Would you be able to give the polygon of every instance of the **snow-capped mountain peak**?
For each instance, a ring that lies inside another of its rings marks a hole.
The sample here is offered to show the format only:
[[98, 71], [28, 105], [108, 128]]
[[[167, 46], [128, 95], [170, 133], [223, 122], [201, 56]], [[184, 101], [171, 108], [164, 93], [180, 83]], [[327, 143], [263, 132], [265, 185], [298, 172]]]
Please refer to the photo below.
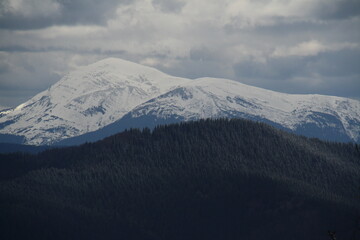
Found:
[[[62, 79], [52, 86], [16, 108], [0, 112], [0, 134], [9, 134], [25, 137], [25, 144], [50, 144], [87, 133], [104, 129], [112, 129], [105, 134], [114, 134], [119, 130], [128, 127], [138, 127], [153, 126], [157, 124], [200, 119], [226, 117], [231, 118], [238, 117], [245, 118], [266, 122], [283, 129], [308, 136], [331, 140], [360, 142], [360, 101], [339, 97], [316, 95], [305, 95], [281, 93], [247, 85], [232, 80], [211, 78], [201, 78], [193, 80], [175, 77], [166, 74], [153, 68], [115, 58], [109, 58], [81, 68], [66, 75]], [[117, 128], [106, 128], [114, 123]], [[104, 137], [104, 134], [97, 134]]]
[[119, 59], [109, 58], [81, 68], [66, 75], [59, 81], [48, 89], [40, 93], [25, 103], [10, 111], [4, 112], [0, 120], [0, 133], [26, 136], [26, 143], [35, 144], [50, 144], [61, 139], [79, 135], [87, 132], [96, 130], [120, 118], [137, 105], [190, 80], [170, 76], [155, 69]]

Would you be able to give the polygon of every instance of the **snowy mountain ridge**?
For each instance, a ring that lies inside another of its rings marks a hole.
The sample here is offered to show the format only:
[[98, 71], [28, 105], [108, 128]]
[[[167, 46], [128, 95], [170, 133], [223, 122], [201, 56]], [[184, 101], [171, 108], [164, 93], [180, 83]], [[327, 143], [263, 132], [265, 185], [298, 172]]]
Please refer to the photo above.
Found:
[[[152, 115], [157, 119], [178, 118], [184, 121], [213, 117], [217, 118], [224, 117], [239, 117], [248, 118], [256, 120], [264, 120], [281, 125], [284, 128], [295, 132], [300, 128], [306, 124], [311, 124], [321, 129], [332, 128], [340, 128], [337, 130], [347, 136], [354, 141], [359, 141], [360, 133], [360, 102], [355, 100], [339, 97], [319, 95], [311, 95], [289, 94], [276, 92], [243, 84], [226, 79], [202, 78], [186, 84], [167, 93], [138, 106], [130, 112], [131, 117], [135, 118]], [[314, 137], [322, 137], [314, 135]]]
[[142, 121], [141, 126], [156, 125], [157, 121], [162, 123], [202, 119], [200, 118], [241, 117], [266, 122], [293, 132], [329, 140], [336, 140], [360, 142], [360, 101], [333, 96], [313, 95], [287, 94], [250, 86], [234, 81], [225, 79], [203, 78], [192, 80], [170, 76], [155, 69], [119, 59], [111, 58], [95, 63], [68, 74], [47, 90], [40, 93], [28, 101], [11, 110], [0, 112], [0, 134], [7, 134], [25, 136], [25, 144], [52, 144], [64, 139], [81, 135], [90, 132], [99, 131], [109, 125], [120, 121], [125, 118], [129, 124], [123, 127], [131, 127], [131, 123]]
[[0, 133], [5, 134], [21, 135], [25, 136], [27, 144], [49, 144], [65, 138], [80, 135], [90, 131], [96, 130], [104, 126], [117, 120], [137, 105], [154, 97], [172, 88], [190, 80], [170, 76], [155, 69], [143, 66], [120, 59], [109, 58], [95, 63], [70, 73], [48, 89], [40, 93], [28, 101], [9, 111], [4, 112], [0, 112]]

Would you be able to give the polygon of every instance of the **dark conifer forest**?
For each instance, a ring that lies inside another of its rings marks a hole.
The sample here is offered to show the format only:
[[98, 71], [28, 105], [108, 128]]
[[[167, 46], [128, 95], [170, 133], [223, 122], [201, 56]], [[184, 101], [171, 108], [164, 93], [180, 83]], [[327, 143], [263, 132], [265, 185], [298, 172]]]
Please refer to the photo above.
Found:
[[298, 136], [278, 130], [265, 124], [242, 120], [218, 119], [193, 122], [157, 127], [153, 131], [132, 129], [97, 142], [74, 147], [47, 150], [34, 155], [22, 153], [0, 155], [0, 239], [106, 239], [187, 240], [191, 239], [298, 240], [312, 240], [331, 239], [327, 231], [335, 231], [337, 240], [347, 240], [360, 239], [358, 226], [360, 207], [360, 148], [357, 144], [333, 143]]

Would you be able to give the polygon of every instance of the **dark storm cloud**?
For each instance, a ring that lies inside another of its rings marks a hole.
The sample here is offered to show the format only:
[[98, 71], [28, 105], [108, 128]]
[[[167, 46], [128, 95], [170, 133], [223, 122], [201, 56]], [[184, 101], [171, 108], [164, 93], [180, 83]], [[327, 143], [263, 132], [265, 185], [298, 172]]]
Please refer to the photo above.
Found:
[[0, 9], [0, 28], [5, 29], [38, 29], [54, 25], [71, 25], [82, 24], [86, 25], [90, 24], [97, 25], [104, 25], [108, 19], [114, 16], [117, 6], [129, 4], [135, 0], [120, 0], [122, 1], [112, 0], [99, 1], [95, 0], [50, 0], [49, 5], [49, 13], [36, 11], [37, 8], [41, 8], [42, 1], [38, 0], [28, 0], [27, 5], [20, 9], [14, 9], [9, 3], [10, 0], [1, 0]]
[[186, 3], [184, 1], [180, 0], [152, 0], [152, 3], [154, 7], [159, 9], [164, 12], [170, 12], [177, 13], [181, 12], [182, 8], [184, 7]]

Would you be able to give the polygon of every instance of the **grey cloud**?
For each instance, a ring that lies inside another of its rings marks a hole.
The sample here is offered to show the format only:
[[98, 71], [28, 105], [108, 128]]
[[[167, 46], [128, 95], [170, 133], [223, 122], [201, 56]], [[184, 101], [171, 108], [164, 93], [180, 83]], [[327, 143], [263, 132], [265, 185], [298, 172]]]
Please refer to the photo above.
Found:
[[[0, 105], [3, 105], [13, 107], [24, 102], [37, 94], [42, 91], [45, 90], [53, 84], [58, 80], [59, 80], [59, 76], [53, 75], [44, 75], [36, 73], [33, 71], [28, 71], [27, 74], [20, 74], [16, 75], [10, 74], [8, 70], [7, 72], [0, 72], [0, 79], [1, 77], [0, 86]], [[34, 82], [26, 81], [30, 78], [36, 76], [38, 82]]]
[[171, 75], [193, 79], [205, 77], [226, 78], [231, 79], [235, 79], [232, 73], [232, 69], [227, 68], [226, 63], [225, 64], [221, 62], [217, 61], [201, 61], [189, 59], [178, 59], [178, 63], [174, 65], [170, 66], [166, 66], [160, 65], [155, 67], [162, 71]]
[[[10, 106], [13, 107], [25, 101], [34, 96], [38, 93], [46, 89], [60, 79], [59, 75], [48, 73], [45, 71], [40, 71], [36, 68], [28, 64], [24, 64], [21, 70], [15, 73], [12, 72], [13, 68], [7, 68], [5, 72], [0, 71], [0, 105]], [[28, 79], [32, 79], [35, 78], [37, 79], [31, 81]]]
[[31, 48], [25, 46], [15, 45], [11, 45], [9, 46], [4, 46], [0, 47], [0, 51], [3, 52], [8, 52], [12, 53], [17, 52], [41, 52], [48, 51], [48, 48], [37, 49]]
[[266, 62], [260, 62], [250, 59], [243, 61], [234, 65], [234, 71], [237, 77], [256, 78], [268, 79], [279, 80], [285, 80], [297, 76], [300, 72], [304, 73], [304, 69], [306, 69], [306, 61], [299, 57], [290, 57], [286, 58], [270, 59]]
[[101, 1], [95, 0], [75, 0], [77, 1], [69, 0], [57, 0], [61, 5], [63, 9], [63, 15], [61, 21], [66, 24], [82, 23], [83, 24], [102, 24], [106, 23], [106, 20], [113, 16], [113, 15], [116, 10], [117, 6], [121, 4], [125, 5], [129, 4], [133, 2], [133, 0], [120, 0], [122, 1], [114, 0], [105, 0]]
[[[324, 78], [324, 84], [315, 88], [310, 89], [306, 92], [317, 93], [321, 92], [321, 94], [332, 95], [352, 98], [360, 100], [360, 96], [359, 92], [360, 86], [359, 76], [350, 77], [346, 77], [341, 76], [337, 77], [332, 77]], [[299, 86], [300, 88], [301, 90], [301, 86]]]
[[55, 19], [53, 18], [48, 18], [40, 17], [31, 19], [19, 16], [17, 16], [14, 14], [8, 14], [8, 15], [0, 17], [0, 28], [5, 29], [32, 29], [43, 28], [51, 25], [55, 23]]
[[0, 63], [0, 74], [3, 73], [9, 72], [10, 68], [10, 66], [8, 64], [4, 63]]
[[360, 50], [356, 50], [352, 49], [352, 50], [346, 49], [348, 50], [344, 50], [336, 52], [325, 52], [320, 54], [316, 57], [307, 65], [308, 69], [312, 72], [316, 72], [323, 76], [328, 77], [338, 77], [357, 76], [360, 83]]
[[8, 45], [10, 46], [5, 46], [1, 47], [0, 45], [0, 52], [17, 53], [38, 53], [59, 52], [63, 52], [83, 54], [90, 54], [103, 55], [115, 57], [120, 57], [125, 54], [128, 53], [124, 50], [103, 50], [100, 48], [91, 48], [87, 49], [75, 48], [66, 47], [52, 46], [46, 46], [39, 48], [29, 47], [18, 45]]
[[284, 80], [296, 77], [305, 77], [317, 74], [326, 77], [354, 76], [355, 75], [360, 77], [360, 50], [354, 50], [344, 49], [344, 50], [332, 52], [324, 52], [317, 55], [304, 57], [294, 56], [278, 58], [268, 58], [267, 62], [258, 62], [251, 59], [234, 64], [234, 70], [237, 77], [258, 78], [267, 78], [280, 80]]
[[237, 79], [244, 81], [249, 84], [267, 88], [274, 90], [295, 93], [317, 93], [360, 98], [360, 68], [359, 64], [360, 60], [360, 50], [343, 50], [334, 52], [325, 52], [316, 56], [304, 57], [271, 58], [265, 63], [261, 63], [251, 60], [243, 61], [234, 65], [234, 71]]
[[[289, 9], [288, 14], [261, 13], [261, 7], [271, 3], [279, 4], [279, 1], [263, 0], [256, 0], [260, 10], [252, 15], [251, 0], [248, 12], [229, 13], [226, 4], [214, 1], [154, 0], [149, 1], [135, 0], [127, 0], [119, 2], [114, 0], [101, 1], [91, 0], [17, 0], [26, 3], [56, 2], [60, 7], [51, 16], [43, 9], [32, 14], [22, 14], [6, 10], [5, 0], [0, 0], [0, 61], [10, 63], [10, 66], [0, 64], [0, 106], [5, 102], [15, 102], [11, 106], [21, 102], [15, 100], [30, 97], [29, 92], [35, 94], [51, 85], [65, 73], [77, 66], [85, 65], [107, 57], [118, 57], [140, 63], [148, 64], [172, 75], [191, 78], [206, 77], [216, 77], [234, 79], [248, 84], [284, 92], [329, 94], [360, 97], [360, 65], [360, 52], [354, 49], [337, 51], [327, 48], [349, 44], [360, 45], [360, 33], [358, 29], [360, 17], [356, 18], [360, 1], [326, 0], [307, 2], [308, 9], [299, 9], [299, 16], [291, 13], [297, 10]], [[315, 41], [327, 46], [326, 50], [315, 52], [316, 56], [270, 57], [276, 49], [289, 49], [302, 43]], [[103, 25], [103, 27], [88, 26], [64, 27], [27, 31], [10, 31], [17, 29], [30, 29], [41, 28], [53, 25], [88, 25]], [[127, 5], [121, 11], [115, 12], [119, 4]], [[112, 23], [106, 26], [107, 21], [114, 16]], [[279, 9], [285, 11], [287, 3]], [[244, 22], [248, 17], [249, 27]], [[301, 0], [295, 0], [302, 6]], [[27, 61], [30, 65], [26, 65], [23, 61]]]
[[15, 89], [17, 90], [1, 89], [0, 87], [0, 100], [1, 106], [12, 107], [14, 107], [28, 100], [39, 92], [38, 90], [23, 90]]
[[317, 6], [316, 11], [320, 18], [325, 19], [343, 19], [350, 18], [356, 16], [360, 16], [360, 1], [358, 0], [342, 0], [338, 1], [326, 1], [326, 3], [320, 4]]
[[[225, 32], [229, 33], [247, 30], [256, 28], [271, 29], [294, 31], [298, 28], [302, 28], [307, 26], [312, 28], [317, 25], [319, 27], [324, 26], [324, 22], [332, 21], [331, 23], [341, 20], [349, 19], [360, 16], [360, 0], [327, 0], [317, 1], [307, 2], [303, 9], [299, 9], [299, 13], [303, 12], [303, 14], [293, 14], [285, 15], [273, 13], [267, 14], [266, 11], [262, 12], [258, 15], [251, 15], [251, 8], [249, 14], [240, 13], [231, 17], [228, 22], [224, 27]], [[270, 6], [269, 9], [271, 9], [271, 1], [266, 0], [256, 1], [257, 3], [252, 6], [256, 7], [258, 3]], [[275, 6], [277, 1], [273, 1]], [[297, 3], [302, 1], [293, 1]], [[291, 1], [283, 1], [286, 2], [293, 2]], [[254, 1], [250, 1], [249, 2], [254, 3]], [[295, 26], [295, 29], [291, 28]]]
[[196, 61], [205, 61], [214, 60], [218, 59], [219, 56], [213, 51], [206, 47], [201, 47], [199, 48], [192, 48], [190, 51], [190, 59]]
[[[49, 87], [60, 79], [60, 74], [64, 69], [62, 61], [69, 61], [69, 59], [64, 59], [64, 54], [52, 53], [34, 53], [28, 52], [4, 53], [2, 52], [0, 60], [0, 66], [5, 65], [6, 67], [6, 71], [0, 71], [0, 92], [1, 97], [5, 103], [1, 102], [0, 105], [14, 106], [22, 102], [19, 101], [15, 101], [16, 98], [22, 99], [32, 96]], [[9, 104], [12, 100], [13, 104]]]
[[[17, 72], [15, 75], [12, 71], [15, 69], [9, 67], [5, 71], [0, 73], [0, 89], [4, 91], [9, 90], [13, 91], [18, 90], [25, 91], [23, 90], [38, 92], [47, 88], [52, 84], [59, 80], [59, 75], [53, 73], [49, 73], [45, 71], [41, 71], [34, 66], [30, 64], [25, 62], [21, 66], [17, 66]], [[32, 78], [36, 78], [36, 80], [30, 81], [28, 80]]]
[[22, 15], [21, 13], [15, 12], [7, 11], [8, 8], [5, 1], [2, 2], [0, 6], [0, 28], [5, 29], [37, 29], [55, 25], [71, 25], [82, 24], [86, 25], [90, 24], [99, 25], [105, 25], [108, 19], [114, 16], [117, 6], [129, 4], [136, 0], [124, 0], [120, 1], [114, 0], [106, 0], [102, 1], [92, 0], [54, 0], [52, 1], [60, 6], [58, 14], [44, 15]]
[[154, 7], [159, 9], [164, 12], [168, 12], [177, 13], [181, 12], [182, 8], [187, 4], [184, 1], [180, 0], [152, 0], [152, 3]]

